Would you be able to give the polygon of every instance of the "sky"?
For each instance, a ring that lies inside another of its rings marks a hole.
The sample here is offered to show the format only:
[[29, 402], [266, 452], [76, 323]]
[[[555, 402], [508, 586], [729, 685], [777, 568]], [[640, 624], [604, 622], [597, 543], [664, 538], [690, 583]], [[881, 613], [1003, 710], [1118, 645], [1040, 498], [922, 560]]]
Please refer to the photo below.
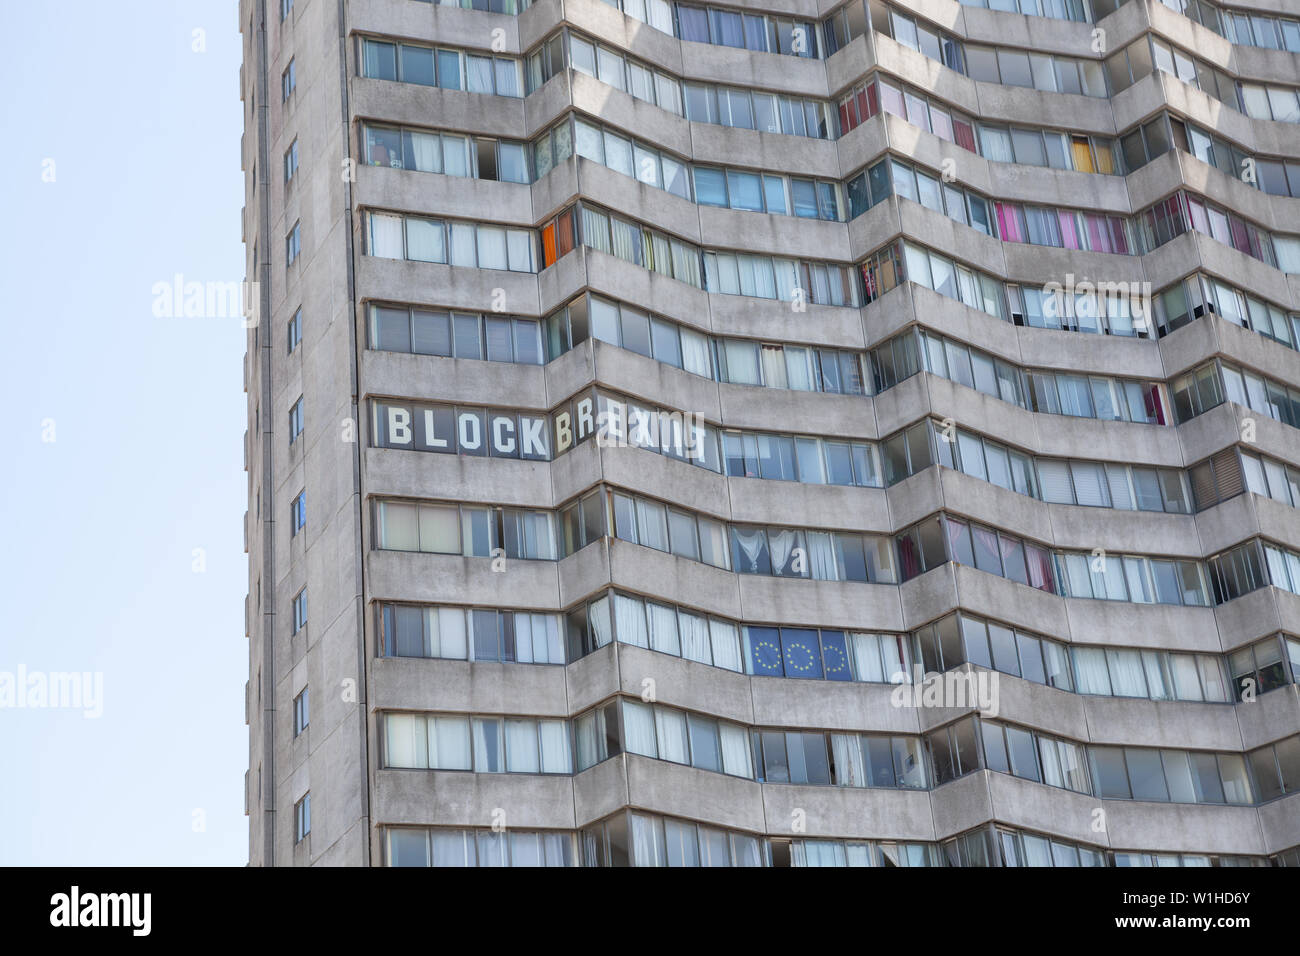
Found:
[[[242, 453], [246, 408], [241, 380], [245, 335], [238, 317], [157, 315], [155, 287], [176, 282], [225, 283], [243, 280], [240, 47], [235, 0], [132, 0], [127, 4], [68, 0], [6, 5], [9, 34], [21, 38], [0, 61], [5, 93], [0, 277], [9, 300], [2, 321], [5, 360], [0, 368], [0, 495], [4, 536], [0, 556], [0, 865], [243, 865], [249, 856], [243, 789], [249, 742], [243, 715], [248, 649], [242, 622], [248, 571], [241, 530], [247, 490]], [[36, 691], [9, 693], [21, 672], [30, 680], [73, 671], [99, 707], [40, 706]]]

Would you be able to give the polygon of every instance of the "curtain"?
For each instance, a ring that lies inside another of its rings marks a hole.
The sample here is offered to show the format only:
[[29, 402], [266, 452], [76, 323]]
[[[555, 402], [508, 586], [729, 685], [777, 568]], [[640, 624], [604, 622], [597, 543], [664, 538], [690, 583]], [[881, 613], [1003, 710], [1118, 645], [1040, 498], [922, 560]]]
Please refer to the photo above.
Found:
[[420, 715], [397, 714], [387, 714], [385, 718], [385, 766], [393, 768], [422, 768], [428, 766], [428, 752], [425, 745], [425, 719]]
[[608, 216], [585, 206], [582, 209], [582, 230], [583, 242], [588, 246], [599, 251], [607, 253], [611, 253], [609, 222]]
[[775, 273], [775, 297], [783, 301], [792, 301], [796, 291], [800, 286], [796, 261], [790, 259], [776, 258], [773, 262]]
[[855, 676], [858, 681], [877, 683], [886, 682], [881, 662], [879, 636], [874, 634], [856, 633], [850, 635], [852, 643], [853, 667]]
[[827, 532], [808, 532], [807, 540], [808, 566], [814, 580], [839, 580], [839, 572], [834, 543], [833, 535]]
[[471, 55], [467, 55], [466, 60], [467, 91], [473, 93], [493, 93], [493, 83], [492, 62], [490, 58]]
[[616, 632], [619, 641], [628, 644], [645, 648], [649, 646], [647, 635], [644, 605], [640, 600], [616, 593], [614, 600]]
[[[433, 643], [433, 656], [443, 658], [466, 660], [468, 652], [465, 612], [461, 609], [441, 608], [436, 610], [437, 618], [436, 637]], [[430, 621], [431, 626], [433, 622], [432, 615]]]
[[468, 718], [440, 716], [428, 718], [428, 740], [429, 766], [436, 769], [467, 770], [471, 769], [470, 730]]
[[796, 544], [796, 534], [792, 529], [769, 533], [769, 539], [771, 552], [772, 570], [774, 574], [782, 574]]
[[666, 865], [666, 850], [661, 831], [662, 822], [657, 819], [639, 814], [631, 814], [633, 860], [635, 866], [646, 866], [657, 867]]
[[545, 773], [572, 773], [572, 763], [569, 746], [569, 739], [566, 722], [562, 720], [538, 720], [541, 754], [541, 770]]
[[705, 618], [682, 611], [678, 616], [680, 628], [681, 648], [681, 656], [687, 659], [708, 664], [712, 663], [708, 625]]
[[611, 642], [613, 636], [610, 630], [610, 613], [608, 597], [603, 597], [590, 603], [588, 611], [588, 618], [593, 634], [596, 647], [600, 648], [605, 646]]
[[506, 246], [505, 232], [502, 228], [484, 226], [480, 225], [477, 229], [477, 242], [478, 264], [479, 268], [506, 270], [508, 265]]
[[683, 328], [681, 332], [682, 364], [683, 369], [694, 374], [712, 378], [712, 366], [707, 338], [699, 333]]
[[402, 216], [372, 213], [370, 217], [371, 231], [371, 245], [370, 252], [371, 256], [400, 259], [404, 257], [403, 230]]
[[743, 672], [738, 633], [734, 624], [710, 618], [709, 624], [714, 665], [738, 672]]
[[610, 251], [617, 257], [636, 265], [642, 265], [641, 242], [641, 231], [636, 225], [611, 217], [612, 240]]
[[907, 638], [895, 635], [880, 635], [880, 658], [884, 665], [884, 681], [890, 684], [905, 684], [911, 681], [909, 666], [911, 656], [907, 651]]
[[407, 219], [407, 258], [424, 263], [443, 263], [447, 261], [446, 238], [442, 231], [442, 222], [423, 219]]
[[769, 387], [785, 388], [787, 384], [786, 367], [783, 350], [780, 346], [762, 345], [760, 349], [760, 356], [764, 383]]
[[625, 749], [629, 752], [651, 757], [660, 756], [656, 741], [655, 721], [657, 709], [639, 701], [623, 700], [624, 743]]
[[533, 619], [542, 617], [522, 612], [514, 612], [513, 617], [514, 641], [513, 655], [515, 661], [522, 663], [546, 663], [545, 646], [542, 647], [543, 655], [540, 660], [535, 659], [534, 652]]
[[670, 606], [653, 603], [647, 603], [649, 621], [649, 645], [650, 649], [681, 657], [681, 649], [677, 629], [677, 616], [675, 610]]
[[659, 707], [654, 710], [655, 729], [657, 733], [659, 755], [661, 759], [686, 765], [689, 761], [689, 751], [687, 741], [687, 726], [685, 714], [680, 711]]
[[1074, 504], [1075, 500], [1069, 465], [1067, 461], [1039, 460], [1037, 464], [1039, 485], [1043, 500], [1052, 503]]
[[441, 151], [441, 143], [438, 135], [412, 131], [408, 133], [414, 166], [417, 171], [442, 173]]
[[471, 720], [473, 740], [473, 769], [477, 772], [503, 772], [501, 723], [500, 719], [485, 719], [475, 718]]
[[863, 787], [867, 786], [867, 781], [860, 743], [857, 735], [831, 734], [831, 741], [835, 771], [835, 783], [840, 786]]
[[1204, 698], [1194, 655], [1184, 654], [1171, 654], [1170, 659], [1176, 698], [1185, 701], [1200, 701]]
[[437, 867], [463, 867], [476, 865], [476, 855], [473, 834], [468, 831], [435, 829], [431, 833], [431, 839], [433, 855], [433, 865]]
[[1168, 699], [1170, 695], [1166, 683], [1162, 661], [1163, 655], [1152, 651], [1143, 651], [1142, 656], [1144, 673], [1147, 689], [1147, 696], [1155, 700]]
[[723, 767], [724, 773], [752, 779], [754, 775], [751, 763], [751, 751], [749, 734], [743, 726], [719, 721]]
[[510, 772], [535, 773], [539, 771], [540, 765], [537, 721], [528, 719], [511, 719], [505, 721], [505, 733], [507, 762], [507, 768]]
[[733, 528], [732, 532], [748, 565], [747, 569], [736, 569], [742, 573], [757, 573], [760, 558], [762, 557], [766, 542], [766, 536], [763, 529], [751, 529]]
[[1074, 660], [1077, 677], [1078, 693], [1111, 696], [1111, 687], [1106, 662], [1105, 651], [1099, 648], [1074, 647]]

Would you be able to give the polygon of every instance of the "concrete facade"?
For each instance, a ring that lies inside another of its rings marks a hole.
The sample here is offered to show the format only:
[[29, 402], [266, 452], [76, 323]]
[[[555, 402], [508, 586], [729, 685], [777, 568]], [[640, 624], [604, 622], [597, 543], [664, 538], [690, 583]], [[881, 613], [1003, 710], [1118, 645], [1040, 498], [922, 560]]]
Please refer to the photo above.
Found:
[[[1078, 693], [1003, 672], [996, 721], [1081, 745], [1240, 755], [1277, 744], [1285, 794], [1267, 796], [1252, 766], [1248, 805], [1121, 799], [1074, 791], [982, 766], [949, 782], [908, 790], [752, 780], [627, 752], [565, 775], [392, 768], [385, 740], [388, 713], [561, 719], [575, 748], [575, 719], [609, 702], [642, 700], [755, 730], [903, 736], [924, 742], [974, 709], [896, 707], [889, 684], [758, 676], [614, 641], [561, 664], [386, 656], [382, 608], [395, 604], [527, 612], [564, 615], [612, 590], [737, 624], [912, 635], [955, 611], [1002, 623], [1064, 646], [1210, 655], [1232, 685], [1229, 655], [1264, 639], [1300, 634], [1300, 596], [1275, 582], [1205, 607], [1064, 597], [950, 561], [904, 582], [795, 579], [736, 573], [607, 534], [554, 561], [382, 549], [378, 504], [396, 500], [542, 510], [556, 515], [593, 489], [611, 489], [723, 522], [881, 535], [899, 565], [895, 534], [936, 514], [952, 515], [1054, 549], [1204, 560], [1257, 538], [1300, 553], [1300, 509], [1249, 491], [1189, 514], [1051, 503], [936, 464], [885, 488], [721, 475], [644, 449], [583, 443], [541, 462], [378, 447], [372, 402], [455, 405], [546, 414], [592, 389], [699, 416], [711, 427], [872, 443], [931, 418], [1037, 456], [1178, 470], [1237, 446], [1300, 471], [1297, 428], [1229, 402], [1174, 425], [1171, 382], [1216, 357], [1300, 389], [1300, 352], [1209, 314], [1157, 340], [1022, 327], [910, 282], [858, 307], [793, 303], [700, 289], [582, 244], [535, 274], [372, 256], [371, 210], [530, 230], [537, 258], [544, 224], [581, 200], [698, 247], [854, 265], [894, 239], [911, 240], [1002, 283], [1046, 284], [1072, 274], [1164, 286], [1191, 275], [1211, 275], [1290, 312], [1300, 311], [1300, 279], [1195, 232], [1133, 257], [1004, 242], [894, 194], [846, 222], [699, 205], [575, 154], [526, 184], [366, 164], [365, 127], [375, 125], [528, 142], [571, 113], [691, 163], [842, 182], [886, 155], [938, 172], [951, 159], [960, 185], [995, 201], [1039, 203], [1128, 217], [1181, 189], [1211, 199], [1277, 233], [1300, 229], [1300, 199], [1271, 197], [1176, 149], [1125, 176], [992, 162], [884, 111], [842, 135], [821, 139], [692, 121], [567, 67], [523, 97], [474, 93], [365, 76], [363, 37], [524, 61], [563, 29], [677, 80], [837, 101], [866, 77], [891, 78], [978, 119], [1114, 137], [1166, 110], [1260, 154], [1300, 157], [1300, 125], [1252, 119], [1159, 72], [1105, 99], [977, 82], [872, 29], [829, 56], [806, 58], [679, 40], [599, 0], [538, 0], [516, 15], [410, 0], [292, 0], [240, 0], [247, 275], [260, 285], [260, 323], [249, 331], [244, 377], [248, 401], [247, 599], [250, 865], [386, 865], [392, 829], [437, 828], [560, 833], [582, 860], [583, 831], [629, 810], [756, 837], [768, 862], [801, 861], [809, 840], [932, 844], [936, 861], [966, 859], [944, 842], [969, 833], [1025, 832], [1114, 854], [1162, 854], [1259, 864], [1297, 861], [1300, 803], [1287, 761], [1300, 730], [1300, 690], [1292, 679], [1251, 701], [1193, 701]], [[1157, 381], [1169, 423], [1153, 425], [1036, 413], [924, 370], [871, 396], [728, 384], [590, 337], [539, 365], [377, 349], [370, 316], [375, 303], [542, 320], [588, 293], [708, 336], [865, 353], [905, 332], [928, 329], [1021, 368]], [[1102, 22], [1116, 48], [1151, 33], [1246, 81], [1285, 84], [1300, 76], [1300, 55], [1236, 46], [1150, 0], [1131, 0]], [[949, 0], [890, 4], [962, 41], [1096, 60], [1090, 25], [963, 6]], [[757, 13], [820, 22], [844, 4], [823, 0], [771, 0]], [[291, 528], [291, 501], [306, 491], [306, 526]], [[295, 700], [309, 689], [309, 723], [296, 733]], [[297, 142], [298, 168], [286, 182], [283, 155]], [[290, 349], [285, 330], [301, 310], [301, 340]], [[302, 397], [301, 434], [291, 437], [291, 408]], [[308, 595], [306, 623], [295, 622], [295, 601]], [[309, 833], [297, 807], [310, 794]], [[295, 228], [301, 252], [286, 261]]]

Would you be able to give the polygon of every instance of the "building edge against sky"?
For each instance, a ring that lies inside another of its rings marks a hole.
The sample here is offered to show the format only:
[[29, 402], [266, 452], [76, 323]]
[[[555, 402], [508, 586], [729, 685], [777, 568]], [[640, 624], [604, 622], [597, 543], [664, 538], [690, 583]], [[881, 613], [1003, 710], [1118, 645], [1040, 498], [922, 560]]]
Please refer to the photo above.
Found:
[[245, 354], [250, 762], [245, 786], [252, 865], [718, 865], [1298, 865], [1300, 835], [1300, 12], [1176, 0], [774, 1], [760, 8], [641, 0], [241, 0], [245, 258], [260, 312]]

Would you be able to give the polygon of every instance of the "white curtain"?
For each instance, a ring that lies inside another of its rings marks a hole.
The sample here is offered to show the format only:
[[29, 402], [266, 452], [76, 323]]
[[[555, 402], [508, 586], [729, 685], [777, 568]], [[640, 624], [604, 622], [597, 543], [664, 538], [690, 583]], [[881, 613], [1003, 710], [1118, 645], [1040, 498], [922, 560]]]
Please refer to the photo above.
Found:
[[631, 814], [633, 857], [635, 866], [648, 866], [657, 867], [666, 865], [666, 850], [661, 831], [661, 822], [655, 818], [638, 814]]
[[727, 381], [733, 384], [750, 385], [761, 385], [759, 370], [757, 349], [753, 343], [736, 340], [724, 340], [727, 370]]
[[620, 642], [645, 648], [649, 646], [647, 636], [644, 606], [640, 600], [617, 594], [614, 599], [617, 637]]
[[809, 532], [807, 536], [808, 565], [812, 578], [816, 580], [839, 580], [839, 572], [833, 535], [828, 532]]
[[451, 247], [450, 264], [458, 266], [477, 267], [475, 228], [472, 224], [452, 223], [451, 228]]
[[447, 175], [469, 177], [469, 141], [466, 137], [450, 136], [443, 135], [442, 139], [444, 171]]
[[1037, 465], [1040, 491], [1045, 502], [1073, 504], [1075, 499], [1068, 464], [1064, 461], [1038, 460]]
[[806, 302], [807, 292], [801, 289], [797, 264], [793, 259], [775, 258], [773, 262], [775, 268], [776, 298], [785, 301], [793, 301], [797, 291], [801, 294]]
[[856, 735], [832, 734], [831, 739], [836, 778], [835, 783], [840, 786], [863, 787], [867, 786], [867, 780], [860, 742]]
[[396, 215], [371, 213], [370, 217], [371, 233], [370, 253], [372, 256], [398, 259], [404, 258], [403, 232], [403, 218]]
[[691, 867], [699, 867], [699, 843], [695, 825], [665, 818], [664, 824], [667, 849], [668, 865]]
[[663, 505], [639, 499], [636, 503], [636, 507], [639, 543], [644, 546], [667, 552], [669, 549], [667, 536], [666, 513]]
[[716, 666], [739, 672], [743, 671], [738, 632], [734, 624], [713, 619], [709, 623], [711, 638], [713, 661]]
[[784, 350], [788, 387], [793, 390], [809, 391], [813, 389], [812, 378], [811, 353], [808, 349], [787, 346]]
[[414, 168], [418, 171], [438, 173], [442, 173], [442, 150], [439, 135], [419, 132], [409, 132], [410, 141], [414, 164]]
[[766, 541], [766, 533], [761, 529], [746, 529], [732, 527], [732, 533], [740, 548], [745, 559], [746, 567], [736, 569], [744, 573], [753, 573], [757, 570], [758, 558], [763, 551]]
[[753, 775], [749, 734], [743, 726], [719, 721], [723, 767], [724, 773], [752, 779]]
[[532, 616], [523, 612], [518, 612], [513, 615], [514, 633], [514, 659], [518, 662], [523, 663], [546, 662], [544, 656], [541, 661], [535, 661], [532, 627]]
[[687, 740], [687, 726], [686, 717], [683, 712], [661, 707], [657, 707], [654, 713], [654, 719], [659, 746], [659, 754], [662, 759], [677, 763], [684, 764], [689, 763], [689, 752]]
[[761, 362], [763, 373], [763, 381], [769, 387], [785, 388], [787, 385], [786, 366], [783, 350], [778, 346], [765, 345], [761, 347]]
[[502, 738], [501, 733], [501, 720], [475, 718], [471, 720], [473, 741], [473, 769], [477, 772], [504, 772], [501, 749]]
[[910, 682], [910, 658], [904, 638], [899, 636], [879, 635], [879, 641], [883, 666], [883, 675], [887, 683], [905, 683]]
[[670, 35], [674, 35], [672, 5], [666, 0], [646, 0], [647, 14], [647, 21], [649, 25], [660, 31]]
[[464, 610], [457, 608], [431, 608], [426, 610], [426, 626], [430, 635], [431, 657], [464, 660], [467, 656], [466, 621]]
[[676, 656], [682, 656], [677, 629], [677, 616], [675, 610], [670, 606], [648, 603], [647, 607], [649, 619], [649, 648]]
[[407, 220], [407, 258], [416, 261], [443, 263], [446, 259], [443, 225], [440, 221], [411, 218]]
[[712, 663], [707, 621], [702, 617], [682, 611], [678, 616], [681, 646], [681, 656], [687, 659], [708, 664]]
[[603, 647], [610, 643], [612, 636], [610, 629], [609, 601], [606, 596], [592, 602], [589, 608], [589, 620], [595, 639], [595, 643], [598, 648]]
[[1229, 699], [1223, 679], [1223, 673], [1221, 664], [1216, 658], [1206, 655], [1196, 655], [1196, 659], [1199, 666], [1201, 681], [1206, 700], [1223, 702]]
[[1204, 699], [1194, 656], [1189, 654], [1171, 654], [1170, 658], [1174, 681], [1176, 698], [1180, 700], [1191, 701], [1200, 701]]
[[771, 560], [773, 573], [781, 573], [796, 543], [796, 538], [794, 530], [785, 530], [768, 534], [771, 552]]
[[429, 766], [434, 769], [471, 770], [469, 720], [462, 717], [429, 717], [428, 738]]
[[712, 367], [710, 357], [708, 341], [704, 336], [696, 332], [681, 328], [682, 366], [686, 371], [712, 379]]
[[1161, 655], [1153, 651], [1143, 651], [1142, 656], [1147, 686], [1147, 696], [1156, 700], [1168, 699], [1170, 695], [1167, 687], [1161, 662]]
[[509, 772], [538, 773], [540, 766], [537, 721], [526, 719], [514, 719], [505, 721], [506, 752]]
[[541, 748], [541, 770], [545, 773], [572, 773], [572, 763], [566, 722], [562, 720], [543, 720], [538, 722]]
[[497, 227], [478, 226], [477, 231], [477, 242], [478, 264], [479, 268], [505, 270], [508, 266], [505, 232], [503, 228]]
[[651, 757], [659, 756], [656, 744], [655, 710], [648, 705], [637, 701], [623, 700], [623, 713], [625, 740], [624, 745], [628, 752]]
[[1111, 690], [1104, 650], [1100, 648], [1074, 647], [1074, 659], [1077, 676], [1077, 688], [1079, 693], [1110, 696]]
[[386, 758], [385, 766], [395, 768], [423, 768], [428, 766], [428, 752], [425, 745], [425, 718], [419, 715], [397, 714], [387, 714], [385, 718], [386, 738], [385, 742]]
[[1106, 655], [1111, 677], [1114, 696], [1139, 697], [1147, 697], [1140, 653], [1134, 650], [1107, 649]]
[[466, 56], [467, 91], [474, 93], [493, 93], [492, 62], [490, 58], [470, 55]]
[[1101, 465], [1076, 461], [1071, 463], [1075, 490], [1078, 504], [1101, 507], [1109, 506], [1108, 488]]
[[431, 835], [434, 867], [463, 867], [476, 865], [476, 855], [472, 832], [456, 830], [433, 829]]
[[854, 672], [856, 679], [863, 682], [884, 683], [885, 679], [881, 663], [879, 638], [876, 634], [854, 633], [851, 635]]

